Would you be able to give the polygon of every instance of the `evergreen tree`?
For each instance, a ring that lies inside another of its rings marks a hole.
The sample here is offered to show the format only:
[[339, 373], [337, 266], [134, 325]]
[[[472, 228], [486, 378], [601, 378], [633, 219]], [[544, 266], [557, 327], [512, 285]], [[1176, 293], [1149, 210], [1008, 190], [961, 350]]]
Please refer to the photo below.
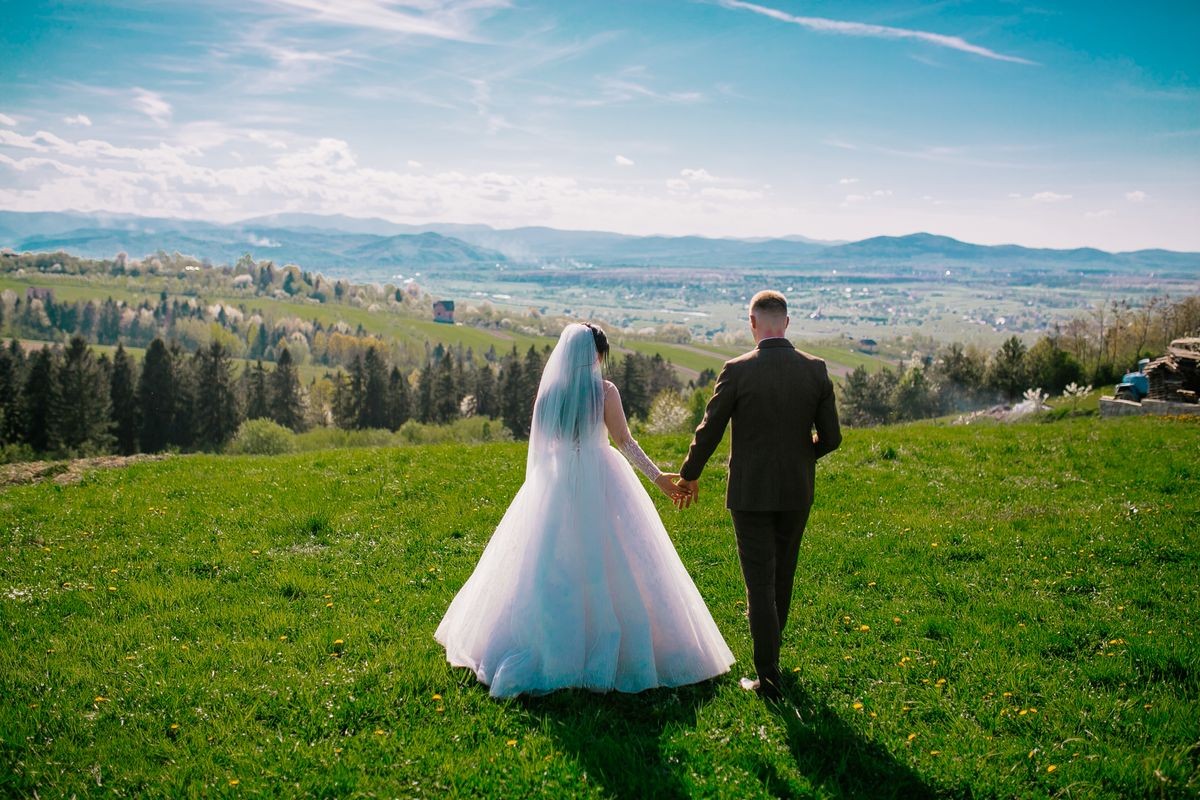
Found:
[[1012, 401], [1021, 395], [1028, 386], [1028, 375], [1025, 362], [1026, 347], [1016, 335], [1004, 342], [988, 364], [986, 382], [989, 388], [999, 391], [1007, 400]]
[[521, 374], [525, 402], [524, 411], [525, 416], [524, 421], [525, 430], [529, 431], [532, 421], [532, 410], [535, 402], [544, 364], [542, 356], [532, 345], [525, 356]]
[[276, 368], [272, 374], [270, 382], [272, 419], [279, 424], [298, 432], [304, 430], [305, 424], [298, 372], [286, 347], [283, 347], [278, 357]]
[[171, 443], [182, 449], [191, 448], [195, 442], [198, 383], [199, 352], [189, 357], [178, 341], [172, 341], [169, 346], [172, 357], [174, 384], [174, 415], [172, 419], [170, 438]]
[[357, 426], [358, 418], [358, 409], [352, 386], [352, 379], [339, 369], [332, 379], [334, 385], [332, 403], [332, 412], [335, 425], [343, 429], [353, 429]]
[[648, 414], [650, 398], [648, 391], [646, 371], [637, 353], [629, 353], [623, 360], [620, 380], [616, 381], [627, 418], [632, 419], [636, 417], [645, 419]]
[[911, 367], [899, 378], [892, 390], [891, 403], [894, 418], [900, 421], [924, 419], [934, 415], [937, 409], [936, 397], [931, 384], [928, 380], [924, 367]]
[[362, 363], [362, 389], [359, 424], [359, 428], [387, 428], [389, 423], [388, 406], [388, 382], [385, 364], [377, 348], [373, 346], [368, 348]]
[[504, 424], [512, 433], [515, 438], [527, 438], [529, 431], [527, 419], [531, 417], [532, 409], [525, 410], [525, 393], [521, 365], [514, 348], [512, 355], [508, 358], [502, 373], [501, 382], [501, 413]]
[[140, 445], [142, 451], [151, 453], [163, 450], [170, 442], [175, 403], [175, 378], [171, 355], [161, 338], [155, 338], [147, 350], [137, 388], [137, 404], [140, 420]]
[[1059, 395], [1067, 385], [1073, 382], [1078, 383], [1083, 380], [1083, 369], [1079, 362], [1067, 352], [1058, 347], [1054, 339], [1048, 336], [1038, 341], [1025, 355], [1025, 363], [1030, 387], [1041, 388], [1050, 395]]
[[497, 394], [497, 387], [495, 375], [490, 364], [486, 363], [477, 369], [475, 374], [474, 391], [476, 399], [476, 411], [478, 415], [494, 419], [499, 415], [499, 406]]
[[236, 432], [240, 422], [238, 405], [229, 353], [219, 342], [213, 341], [207, 350], [200, 353], [198, 368], [196, 419], [197, 443], [204, 449], [221, 450]]
[[45, 452], [51, 447], [51, 409], [56, 403], [56, 361], [54, 351], [47, 345], [30, 355], [20, 405], [20, 417], [23, 424], [22, 439], [36, 452]]
[[387, 399], [388, 422], [387, 427], [391, 430], [397, 430], [409, 419], [410, 411], [410, 401], [408, 380], [398, 367], [393, 366], [389, 376]]
[[255, 419], [270, 418], [270, 405], [267, 374], [260, 357], [256, 362], [254, 368], [246, 373], [247, 386], [245, 394], [246, 400], [246, 419]]
[[137, 451], [138, 423], [137, 416], [136, 387], [133, 362], [120, 343], [114, 355], [112, 372], [110, 396], [113, 428], [118, 452], [125, 456]]
[[[0, 445], [17, 442], [20, 438], [21, 422], [19, 409], [21, 392], [23, 384], [23, 364], [18, 362], [14, 356], [12, 348], [0, 348]], [[14, 338], [13, 343], [19, 345]]]
[[433, 396], [433, 389], [435, 378], [435, 370], [433, 362], [427, 362], [419, 373], [419, 379], [417, 405], [417, 419], [423, 423], [430, 423], [434, 419]]
[[105, 300], [101, 308], [97, 328], [97, 342], [104, 345], [115, 344], [120, 336], [120, 310], [114, 300], [110, 297]]
[[105, 452], [111, 448], [111, 390], [105, 373], [83, 337], [74, 335], [65, 351], [61, 365], [57, 372], [57, 389], [53, 395], [50, 443], [56, 449], [68, 451]]
[[459, 408], [459, 401], [455, 381], [454, 359], [452, 354], [446, 353], [436, 368], [435, 382], [432, 388], [432, 405], [434, 421], [440, 424], [445, 424], [453, 421], [458, 416]]

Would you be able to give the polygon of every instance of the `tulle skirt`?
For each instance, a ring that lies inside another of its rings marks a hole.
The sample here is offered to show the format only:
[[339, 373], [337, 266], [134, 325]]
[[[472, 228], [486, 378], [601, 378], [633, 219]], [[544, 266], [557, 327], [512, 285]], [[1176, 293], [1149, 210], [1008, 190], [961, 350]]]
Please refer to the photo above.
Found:
[[435, 633], [452, 665], [470, 668], [495, 697], [543, 693], [569, 687], [628, 692], [695, 683], [726, 672], [735, 660], [668, 537], [656, 509], [634, 471], [616, 450], [606, 444], [568, 451], [529, 469], [524, 483], [496, 529], [472, 575], [454, 599]]

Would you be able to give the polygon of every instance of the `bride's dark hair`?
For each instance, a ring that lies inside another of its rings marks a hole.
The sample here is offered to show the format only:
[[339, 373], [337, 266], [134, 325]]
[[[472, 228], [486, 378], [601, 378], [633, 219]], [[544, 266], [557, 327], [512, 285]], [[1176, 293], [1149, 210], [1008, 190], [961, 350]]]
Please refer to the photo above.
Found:
[[591, 331], [598, 356], [601, 361], [606, 361], [609, 353], [609, 344], [605, 332], [598, 326], [591, 323], [582, 323]]

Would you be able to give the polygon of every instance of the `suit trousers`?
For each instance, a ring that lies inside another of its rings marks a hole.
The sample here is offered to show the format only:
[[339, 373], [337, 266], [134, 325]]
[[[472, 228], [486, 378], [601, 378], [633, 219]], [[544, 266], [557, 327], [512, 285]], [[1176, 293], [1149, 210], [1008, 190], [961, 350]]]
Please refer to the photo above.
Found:
[[810, 509], [778, 511], [744, 511], [731, 509], [741, 567], [747, 591], [747, 604], [755, 667], [760, 681], [780, 685], [779, 657], [782, 633], [787, 621], [800, 545]]

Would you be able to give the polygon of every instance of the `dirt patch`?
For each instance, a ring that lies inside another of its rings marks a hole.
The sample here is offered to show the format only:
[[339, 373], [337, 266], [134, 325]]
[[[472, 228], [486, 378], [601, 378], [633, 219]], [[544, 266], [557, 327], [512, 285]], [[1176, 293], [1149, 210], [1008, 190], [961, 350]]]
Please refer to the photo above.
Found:
[[0, 465], [0, 487], [32, 483], [42, 480], [52, 480], [59, 485], [67, 485], [79, 482], [86, 472], [95, 469], [118, 468], [141, 462], [162, 460], [169, 457], [167, 454], [138, 454], [129, 456], [118, 456], [114, 455], [61, 461], [39, 461]]

